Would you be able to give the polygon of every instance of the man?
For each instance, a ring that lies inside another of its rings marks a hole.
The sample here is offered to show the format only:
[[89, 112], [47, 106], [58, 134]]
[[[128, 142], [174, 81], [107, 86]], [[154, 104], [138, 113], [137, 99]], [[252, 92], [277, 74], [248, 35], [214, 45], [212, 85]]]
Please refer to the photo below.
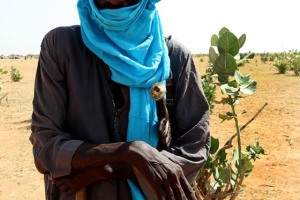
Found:
[[[42, 43], [36, 78], [33, 105], [31, 140], [36, 167], [44, 175], [46, 199], [64, 200], [75, 199], [75, 193], [84, 187], [86, 191], [86, 198], [91, 200], [138, 199], [192, 199], [196, 198], [190, 185], [206, 160], [210, 144], [209, 123], [209, 108], [198, 79], [192, 57], [188, 50], [171, 38], [164, 39], [154, 0], [79, 0], [77, 5], [82, 26], [61, 27], [50, 31], [45, 37]], [[156, 103], [150, 96], [150, 88], [157, 82], [165, 83], [171, 77], [172, 85], [167, 92], [170, 97], [168, 106], [170, 118], [166, 115], [162, 117]], [[160, 146], [162, 139], [159, 135], [163, 132], [171, 134], [172, 139], [170, 145]], [[167, 126], [169, 120], [172, 126]]]

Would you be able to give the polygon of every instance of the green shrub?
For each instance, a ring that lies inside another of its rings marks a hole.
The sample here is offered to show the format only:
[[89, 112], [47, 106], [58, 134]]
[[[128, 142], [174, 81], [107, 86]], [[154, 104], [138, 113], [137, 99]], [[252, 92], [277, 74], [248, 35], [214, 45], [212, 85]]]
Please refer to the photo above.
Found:
[[17, 82], [21, 80], [23, 78], [20, 73], [19, 70], [18, 70], [14, 67], [12, 65], [10, 73], [11, 75], [11, 80], [15, 82]]
[[[255, 93], [257, 85], [257, 81], [251, 80], [251, 75], [242, 75], [239, 71], [239, 66], [248, 59], [255, 55], [252, 53], [244, 54], [242, 60], [236, 59], [240, 49], [244, 44], [247, 36], [243, 34], [238, 38], [225, 27], [220, 30], [218, 35], [214, 34], [211, 38], [211, 46], [209, 50], [209, 58], [211, 65], [206, 71], [205, 75], [201, 76], [201, 79], [205, 94], [210, 105], [211, 113], [214, 104], [223, 104], [229, 107], [229, 111], [218, 115], [222, 122], [232, 120], [237, 132], [229, 138], [223, 147], [219, 144], [219, 139], [211, 136], [211, 146], [206, 164], [199, 172], [193, 184], [196, 195], [199, 199], [211, 200], [216, 199], [220, 200], [225, 198], [234, 200], [242, 190], [244, 178], [251, 173], [254, 166], [253, 162], [257, 160], [260, 154], [264, 154], [264, 149], [260, 146], [258, 141], [255, 141], [253, 145], [248, 145], [244, 152], [242, 149], [241, 132], [245, 127], [239, 125], [238, 117], [246, 111], [240, 113], [236, 111], [236, 107], [240, 99]], [[232, 142], [236, 137], [237, 146], [232, 153], [232, 160], [227, 157], [229, 148], [233, 147]], [[216, 88], [221, 90], [222, 99], [216, 102]]]
[[296, 54], [292, 57], [291, 64], [291, 70], [293, 70], [293, 71], [295, 75], [295, 76], [299, 76], [300, 70], [300, 55]]
[[288, 69], [289, 69], [289, 65], [288, 62], [287, 62], [284, 60], [276, 60], [274, 64], [273, 65], [277, 68], [279, 73], [281, 74], [285, 74]]

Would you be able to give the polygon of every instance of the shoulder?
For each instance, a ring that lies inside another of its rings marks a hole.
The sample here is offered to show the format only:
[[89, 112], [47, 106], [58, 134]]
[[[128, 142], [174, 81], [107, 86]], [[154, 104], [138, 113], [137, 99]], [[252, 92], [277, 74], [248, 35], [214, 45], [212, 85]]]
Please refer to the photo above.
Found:
[[73, 25], [75, 26], [70, 26], [58, 27], [51, 30], [45, 35], [42, 41], [41, 47], [43, 48], [48, 47], [48, 48], [55, 47], [59, 47], [68, 46], [75, 41], [81, 41], [81, 37], [80, 26], [78, 25]]
[[78, 36], [80, 33], [80, 26], [78, 25], [75, 25], [71, 26], [65, 26], [57, 27], [51, 30], [46, 34], [44, 38], [52, 38], [57, 39], [61, 37], [69, 36]]
[[190, 56], [191, 54], [190, 50], [184, 45], [177, 40], [172, 37], [173, 36], [169, 36], [165, 38], [169, 52], [169, 56], [171, 57], [178, 56], [183, 57], [185, 58]]
[[165, 38], [169, 53], [170, 62], [171, 66], [171, 70], [173, 75], [173, 78], [178, 79], [180, 75], [182, 75], [184, 71], [190, 71], [193, 66], [193, 59], [191, 51], [184, 45], [177, 40], [172, 37], [173, 36], [169, 36]]
[[71, 60], [79, 60], [84, 57], [93, 55], [87, 48], [84, 44], [81, 34], [81, 29], [79, 25], [73, 25], [75, 26], [70, 26], [58, 27], [51, 30], [45, 35], [42, 41], [41, 46], [41, 55], [49, 55], [59, 63], [65, 63]]

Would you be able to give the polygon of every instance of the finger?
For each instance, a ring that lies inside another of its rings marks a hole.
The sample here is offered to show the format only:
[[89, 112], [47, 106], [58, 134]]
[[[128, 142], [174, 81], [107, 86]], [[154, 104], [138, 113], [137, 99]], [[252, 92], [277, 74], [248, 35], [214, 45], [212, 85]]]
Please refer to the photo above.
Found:
[[173, 184], [173, 189], [176, 196], [176, 199], [181, 200], [185, 200], [187, 199], [185, 195], [184, 190], [182, 188], [180, 182], [179, 184], [179, 179], [176, 179], [178, 180], [174, 183]]
[[65, 183], [64, 179], [58, 179], [55, 181], [55, 185], [58, 187], [62, 186], [64, 183], [65, 185]]
[[77, 192], [71, 187], [70, 186], [69, 190], [66, 191], [67, 195], [71, 196], [75, 194]]
[[190, 184], [185, 177], [180, 177], [180, 181], [181, 185], [186, 197], [187, 197], [188, 200], [195, 200], [197, 199], [193, 190]]
[[59, 186], [59, 189], [63, 192], [67, 193], [69, 191], [70, 187], [67, 185], [63, 184]]
[[66, 183], [62, 183], [64, 184], [59, 184], [61, 185], [57, 186], [59, 189], [59, 190], [65, 193], [70, 196], [74, 194], [75, 194], [76, 191], [75, 191], [73, 187], [70, 187], [72, 186]]
[[156, 199], [165, 199], [165, 195], [166, 196], [164, 191], [163, 190], [163, 185], [159, 184], [157, 184], [161, 182], [161, 180], [158, 181], [155, 181], [151, 184], [154, 190], [156, 197]]
[[163, 183], [165, 191], [166, 199], [169, 200], [175, 200], [175, 197], [171, 186], [169, 181], [163, 181]]
[[173, 171], [172, 171], [168, 174], [168, 178], [171, 186], [172, 186], [172, 190], [176, 199], [181, 200], [185, 200], [186, 198], [180, 182], [180, 175], [181, 177], [183, 173], [181, 169], [180, 167], [180, 169], [176, 166], [175, 165]]

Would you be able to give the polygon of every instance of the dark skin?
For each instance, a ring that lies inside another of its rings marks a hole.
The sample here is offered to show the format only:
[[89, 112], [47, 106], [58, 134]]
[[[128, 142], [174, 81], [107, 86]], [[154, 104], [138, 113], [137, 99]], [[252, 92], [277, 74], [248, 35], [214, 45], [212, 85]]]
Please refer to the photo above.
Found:
[[138, 0], [96, 0], [94, 1], [96, 5], [99, 9], [116, 9], [118, 8], [130, 6], [135, 4], [140, 1]]
[[164, 156], [156, 149], [144, 142], [140, 141], [134, 141], [136, 142], [127, 143], [123, 142], [99, 145], [95, 145], [84, 143], [80, 146], [74, 155], [72, 161], [72, 165], [73, 173], [68, 176], [55, 179], [54, 181], [61, 191], [65, 192], [70, 195], [74, 194], [80, 189], [98, 181], [117, 178], [120, 179], [130, 179], [137, 183], [135, 175], [132, 169], [133, 166], [139, 173], [142, 179], [146, 181], [153, 191], [157, 199], [188, 199], [195, 200], [196, 198], [188, 182], [185, 177], [181, 168], [178, 164], [174, 163]]
[[[141, 141], [137, 141], [133, 142], [122, 142], [97, 145], [84, 142], [79, 147], [75, 153], [72, 160], [72, 172], [70, 175], [63, 177], [55, 178], [54, 182], [60, 190], [70, 195], [74, 194], [79, 190], [87, 186], [102, 180], [115, 179], [130, 179], [138, 184], [133, 168], [139, 173], [139, 178], [145, 181], [153, 192], [157, 199], [163, 199], [172, 200], [176, 199], [181, 200], [185, 199], [196, 200], [196, 198], [191, 187], [184, 175], [182, 168], [177, 164], [171, 161], [157, 150], [146, 143]], [[100, 9], [114, 9], [135, 4], [140, 0], [95, 0], [96, 6]]]

